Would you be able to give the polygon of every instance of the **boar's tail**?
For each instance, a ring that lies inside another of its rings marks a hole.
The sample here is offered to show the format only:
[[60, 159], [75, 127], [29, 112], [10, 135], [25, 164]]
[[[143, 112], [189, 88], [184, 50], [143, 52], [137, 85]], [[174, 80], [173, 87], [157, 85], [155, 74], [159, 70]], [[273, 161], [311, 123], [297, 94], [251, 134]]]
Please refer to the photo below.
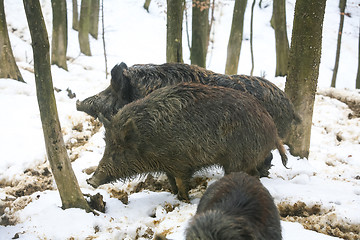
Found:
[[279, 139], [281, 138], [277, 138], [276, 144], [276, 148], [277, 148], [280, 154], [282, 161], [283, 164], [285, 168], [290, 169], [287, 166], [288, 159], [286, 153], [286, 151], [281, 140]]

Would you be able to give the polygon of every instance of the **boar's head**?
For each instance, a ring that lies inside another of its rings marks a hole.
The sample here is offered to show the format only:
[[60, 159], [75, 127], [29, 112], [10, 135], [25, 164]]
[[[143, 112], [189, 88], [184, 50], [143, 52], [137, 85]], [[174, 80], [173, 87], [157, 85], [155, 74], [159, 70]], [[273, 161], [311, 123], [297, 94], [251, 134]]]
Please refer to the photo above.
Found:
[[103, 157], [100, 162], [93, 176], [87, 180], [87, 183], [96, 188], [101, 185], [119, 180], [117, 179], [125, 180], [143, 172], [143, 166], [139, 160], [139, 156], [137, 153], [138, 131], [136, 125], [132, 119], [127, 120], [125, 124], [116, 124], [112, 118], [111, 120], [105, 119], [100, 113], [100, 119], [102, 119], [106, 130], [105, 137], [106, 146]]
[[130, 79], [127, 75], [127, 65], [123, 62], [113, 67], [111, 71], [111, 79], [110, 86], [103, 91], [93, 96], [87, 98], [82, 101], [77, 100], [76, 106], [77, 110], [85, 112], [95, 118], [99, 117], [99, 112], [108, 119], [117, 113], [120, 108], [132, 101], [131, 96], [132, 88], [130, 83]]

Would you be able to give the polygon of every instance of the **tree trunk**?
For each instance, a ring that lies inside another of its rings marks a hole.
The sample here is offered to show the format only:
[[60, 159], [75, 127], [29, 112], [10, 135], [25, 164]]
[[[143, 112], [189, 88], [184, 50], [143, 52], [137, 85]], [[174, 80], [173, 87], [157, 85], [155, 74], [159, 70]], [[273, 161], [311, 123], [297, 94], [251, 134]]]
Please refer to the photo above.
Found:
[[104, 54], [105, 70], [105, 78], [106, 80], [108, 75], [107, 60], [107, 55], [106, 50], [105, 37], [104, 20], [104, 0], [102, 0], [101, 5], [101, 11], [102, 15], [101, 13], [102, 21], [101, 20], [102, 24], [102, 36], [103, 48]]
[[359, 25], [359, 33], [358, 42], [359, 40], [358, 49], [358, 67], [356, 81], [356, 89], [360, 89], [360, 23]]
[[72, 0], [73, 13], [73, 17], [72, 28], [77, 31], [79, 30], [79, 22], [78, 9], [77, 0]]
[[271, 20], [271, 26], [275, 29], [276, 52], [276, 69], [275, 76], [286, 76], [287, 72], [288, 65], [289, 49], [289, 44], [287, 35], [286, 22], [286, 4], [285, 0], [273, 0], [273, 12]]
[[192, 3], [193, 4], [192, 9], [192, 37], [191, 54], [190, 58], [191, 60], [191, 64], [197, 65], [201, 67], [206, 67], [206, 60], [207, 50], [209, 38], [209, 14], [210, 0], [193, 0]]
[[333, 74], [331, 83], [331, 87], [334, 87], [335, 89], [337, 75], [339, 64], [340, 55], [341, 45], [342, 34], [343, 30], [345, 13], [346, 4], [346, 0], [340, 0], [339, 6], [340, 10], [340, 21], [338, 34], [337, 45], [336, 56], [335, 61], [335, 65], [333, 70]]
[[0, 78], [9, 78], [17, 80], [21, 82], [25, 82], [23, 79], [21, 74], [16, 64], [15, 58], [14, 58], [9, 38], [8, 33], [6, 18], [4, 8], [4, 0], [0, 0], [0, 55]]
[[98, 33], [99, 15], [99, 10], [100, 0], [91, 0], [90, 15], [90, 24], [89, 31], [91, 35], [93, 38], [98, 39]]
[[225, 71], [226, 74], [237, 74], [238, 67], [241, 48], [243, 33], [243, 27], [245, 11], [247, 3], [247, 0], [235, 0], [231, 30], [227, 50], [227, 55]]
[[307, 158], [309, 154], [312, 121], [313, 109], [317, 84], [321, 54], [322, 38], [322, 27], [325, 9], [326, 0], [296, 0], [293, 29], [289, 60], [289, 66], [287, 79], [285, 87], [285, 92], [294, 104], [295, 110], [299, 113], [302, 118], [302, 122], [298, 125], [294, 125], [286, 141], [285, 142], [289, 145], [291, 154]]
[[151, 2], [151, 0], [145, 0], [145, 2], [143, 6], [146, 11], [149, 12], [149, 6]]
[[81, 6], [79, 24], [79, 36], [78, 34], [79, 39], [80, 49], [81, 53], [82, 53], [88, 56], [91, 56], [91, 53], [89, 41], [90, 19], [90, 5], [91, 1], [89, 0], [82, 0], [81, 2]]
[[32, 42], [37, 44], [32, 44], [33, 50], [36, 87], [38, 102], [42, 124], [44, 135], [48, 159], [58, 188], [64, 209], [69, 208], [81, 208], [89, 211], [90, 209], [80, 190], [79, 186], [69, 160], [63, 139], [54, 96], [50, 64], [49, 43], [46, 28], [41, 10], [39, 0], [23, 0], [24, 5], [31, 36]]
[[66, 54], [67, 50], [67, 43], [68, 39], [67, 32], [67, 13], [66, 0], [52, 0], [53, 20], [52, 41], [51, 64], [55, 64], [63, 69], [67, 70]]
[[250, 45], [251, 57], [252, 67], [250, 72], [250, 76], [253, 76], [254, 65], [254, 61], [253, 46], [253, 14], [256, 1], [257, 0], [253, 0], [252, 6], [251, 9], [251, 13], [250, 30]]
[[182, 49], [182, 33], [183, 11], [183, 4], [184, 4], [183, 0], [167, 0], [167, 35], [166, 58], [166, 62], [183, 62]]

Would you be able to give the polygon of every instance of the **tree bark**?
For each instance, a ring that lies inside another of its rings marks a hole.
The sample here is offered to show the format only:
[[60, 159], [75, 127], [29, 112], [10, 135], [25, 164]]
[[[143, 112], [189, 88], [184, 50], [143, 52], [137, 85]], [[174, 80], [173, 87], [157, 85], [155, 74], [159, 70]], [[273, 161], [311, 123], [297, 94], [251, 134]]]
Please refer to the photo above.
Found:
[[183, 12], [184, 4], [183, 0], [167, 0], [167, 35], [166, 58], [166, 62], [183, 62], [182, 49], [182, 32]]
[[191, 53], [190, 57], [192, 65], [197, 65], [204, 68], [206, 67], [206, 60], [207, 50], [209, 38], [209, 14], [210, 0], [192, 0], [192, 38]]
[[342, 34], [343, 30], [345, 13], [346, 4], [346, 0], [340, 0], [339, 4], [340, 12], [340, 21], [338, 33], [337, 46], [335, 62], [331, 84], [332, 85], [330, 86], [335, 88], [337, 75], [339, 64], [340, 55], [341, 45]]
[[82, 0], [81, 3], [80, 17], [79, 24], [79, 36], [78, 34], [79, 39], [80, 49], [81, 53], [82, 53], [88, 56], [91, 56], [91, 53], [89, 41], [90, 19], [90, 5], [91, 1], [89, 0]]
[[151, 1], [152, 0], [145, 0], [145, 2], [143, 6], [146, 11], [149, 12], [149, 8]]
[[324, 16], [326, 0], [296, 0], [293, 29], [289, 60], [289, 66], [287, 80], [285, 86], [285, 92], [294, 104], [295, 109], [302, 118], [302, 122], [298, 125], [294, 125], [288, 137], [285, 142], [289, 145], [291, 154], [307, 158], [309, 154], [312, 119], [314, 103], [320, 64], [322, 40], [322, 27]]
[[23, 79], [21, 74], [16, 63], [11, 47], [10, 40], [8, 34], [7, 24], [6, 19], [4, 8], [4, 0], [0, 0], [0, 55], [0, 78], [9, 78], [17, 80], [21, 82], [25, 82]]
[[106, 80], [108, 75], [107, 58], [106, 45], [105, 41], [105, 37], [104, 20], [104, 0], [102, 0], [101, 5], [101, 10], [102, 22], [101, 20], [102, 24], [102, 36], [103, 48], [104, 54], [105, 70], [105, 78]]
[[74, 173], [66, 150], [61, 131], [53, 89], [50, 62], [49, 43], [46, 28], [41, 10], [39, 0], [23, 0], [27, 19], [31, 35], [34, 59], [34, 66], [36, 86], [37, 96], [40, 113], [44, 135], [47, 154], [51, 167], [60, 195], [64, 209], [69, 208], [81, 208], [89, 211], [90, 209], [80, 190], [79, 186]]
[[359, 35], [358, 39], [359, 43], [358, 44], [358, 67], [356, 81], [356, 89], [360, 89], [360, 23], [359, 25]]
[[250, 76], [253, 76], [254, 66], [254, 62], [253, 45], [253, 14], [256, 1], [257, 0], [253, 0], [252, 6], [251, 9], [251, 13], [250, 30], [250, 45], [251, 57], [252, 67], [250, 72]]
[[73, 10], [72, 8], [73, 15], [72, 28], [77, 31], [79, 30], [79, 24], [78, 7], [77, 0], [72, 0], [72, 4]]
[[92, 37], [96, 39], [98, 39], [98, 34], [99, 16], [99, 12], [100, 0], [91, 0], [90, 15], [90, 24], [89, 31]]
[[67, 43], [68, 39], [67, 28], [67, 11], [66, 0], [52, 0], [51, 3], [52, 3], [53, 19], [52, 41], [51, 64], [55, 64], [61, 68], [67, 70], [66, 54], [67, 50]]
[[227, 50], [227, 55], [225, 71], [226, 74], [237, 74], [238, 67], [241, 48], [243, 34], [243, 30], [244, 18], [247, 2], [247, 0], [235, 0], [231, 30]]
[[289, 44], [287, 35], [286, 22], [286, 4], [285, 0], [273, 0], [273, 12], [271, 20], [271, 25], [275, 31], [276, 53], [276, 69], [275, 76], [286, 76], [287, 72], [288, 65], [289, 49]]

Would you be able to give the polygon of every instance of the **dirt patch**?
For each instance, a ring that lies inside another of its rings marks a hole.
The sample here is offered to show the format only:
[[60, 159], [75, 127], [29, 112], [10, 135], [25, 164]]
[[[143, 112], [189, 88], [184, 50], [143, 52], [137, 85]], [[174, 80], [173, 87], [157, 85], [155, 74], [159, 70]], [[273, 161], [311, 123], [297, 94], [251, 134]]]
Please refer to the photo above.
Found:
[[123, 204], [127, 205], [129, 201], [128, 200], [128, 193], [122, 190], [119, 191], [112, 189], [110, 193], [111, 195], [111, 197], [116, 198], [122, 202]]
[[317, 92], [318, 94], [332, 98], [336, 99], [348, 105], [348, 107], [353, 111], [348, 116], [349, 119], [356, 118], [360, 118], [360, 100], [359, 95], [360, 97], [360, 93], [359, 91], [357, 95], [354, 91], [344, 90], [334, 88], [331, 88], [327, 89], [323, 89]]
[[138, 239], [153, 239], [154, 233], [154, 231], [149, 227], [148, 226], [144, 232], [144, 229], [141, 227], [139, 227], [138, 229], [137, 227], [135, 239], [137, 240]]
[[156, 179], [150, 174], [148, 174], [147, 178], [142, 182], [139, 183], [134, 189], [131, 193], [135, 193], [140, 192], [145, 189], [151, 191], [155, 192], [159, 192], [164, 191], [171, 192], [171, 188], [170, 184], [167, 179], [165, 180], [160, 180]]
[[305, 229], [312, 230], [324, 234], [345, 239], [352, 240], [360, 239], [360, 225], [356, 224], [350, 224], [338, 218], [332, 209], [327, 210], [321, 208], [321, 205], [317, 204], [312, 206], [308, 206], [303, 202], [299, 202], [292, 204], [288, 202], [282, 202], [278, 204], [279, 213], [283, 221], [297, 222], [301, 223]]
[[39, 167], [39, 169], [28, 169], [23, 172], [25, 176], [22, 181], [14, 183], [13, 183], [7, 187], [5, 193], [9, 195], [13, 196], [16, 198], [25, 196], [29, 196], [35, 192], [48, 190], [52, 190], [53, 188], [53, 180], [52, 175], [48, 168], [46, 167]]
[[0, 218], [0, 225], [7, 226], [11, 225], [15, 225], [18, 221], [18, 217], [16, 213], [18, 211], [25, 208], [28, 204], [32, 202], [34, 198], [39, 198], [39, 196], [33, 196], [35, 197], [28, 196], [25, 196], [14, 199], [15, 198], [8, 198], [3, 201], [5, 203], [6, 207], [4, 211], [4, 212]]
[[354, 113], [350, 113], [348, 116], [349, 119], [356, 118], [360, 118], [360, 105], [359, 103], [351, 102], [345, 102], [348, 106], [353, 112]]
[[74, 125], [72, 128], [72, 136], [66, 143], [66, 149], [69, 150], [69, 155], [70, 159], [72, 162], [76, 160], [79, 156], [79, 153], [83, 151], [82, 147], [86, 144], [87, 144], [89, 140], [94, 134], [98, 132], [102, 125], [102, 123], [96, 119], [90, 117], [89, 116], [84, 123], [74, 123]]
[[17, 221], [16, 212], [26, 207], [32, 201], [33, 197], [29, 196], [36, 192], [39, 192], [47, 190], [53, 190], [53, 180], [52, 175], [47, 166], [45, 164], [35, 169], [28, 169], [24, 171], [23, 176], [21, 181], [9, 183], [3, 186], [3, 190], [7, 196], [5, 199], [1, 199], [0, 204], [0, 225], [14, 225]]
[[[172, 192], [170, 183], [169, 182], [167, 178], [164, 180], [160, 180], [156, 178], [154, 178], [154, 176], [150, 174], [148, 174], [147, 178], [142, 182], [139, 183], [134, 189], [131, 193], [134, 193], [139, 192], [145, 189], [148, 190], [156, 192], [161, 192], [165, 191], [168, 192]], [[208, 179], [204, 177], [195, 177], [190, 180], [190, 189], [193, 191], [198, 191], [205, 190], [207, 187]]]

